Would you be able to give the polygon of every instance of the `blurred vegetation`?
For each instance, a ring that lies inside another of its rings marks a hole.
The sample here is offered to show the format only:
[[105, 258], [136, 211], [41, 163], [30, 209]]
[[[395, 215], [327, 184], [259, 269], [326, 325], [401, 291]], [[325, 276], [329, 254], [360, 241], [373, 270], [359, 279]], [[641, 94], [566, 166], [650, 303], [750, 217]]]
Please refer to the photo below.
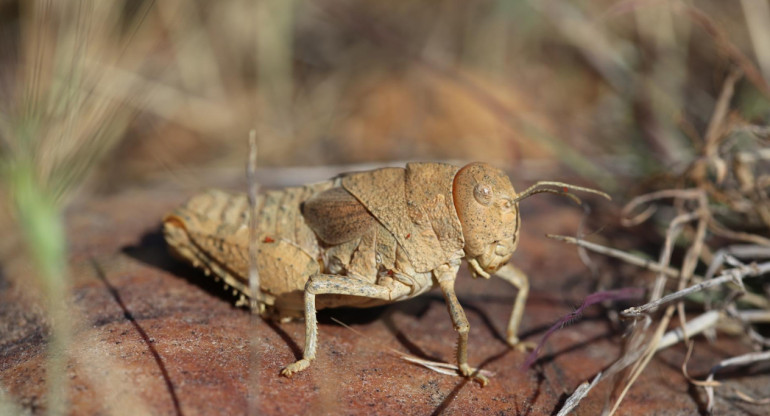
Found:
[[[754, 150], [770, 115], [770, 13], [767, 1], [568, 1], [440, 0], [436, 1], [252, 0], [192, 1], [0, 0], [0, 155], [5, 201], [0, 220], [4, 230], [20, 230], [48, 297], [66, 293], [66, 247], [60, 212], [77, 192], [109, 192], [155, 180], [205, 184], [207, 171], [224, 167], [242, 172], [249, 130], [257, 129], [261, 166], [318, 165], [422, 159], [484, 160], [509, 168], [526, 159], [546, 160], [561, 175], [578, 176], [611, 192], [631, 192], [654, 179], [679, 177], [706, 149], [708, 128], [724, 79], [737, 69], [743, 72], [727, 109], [733, 128], [741, 128]], [[68, 328], [64, 323], [58, 336], [66, 342]], [[65, 307], [52, 301], [49, 312]]]
[[[163, 1], [110, 2], [116, 26], [90, 29], [108, 34], [85, 64], [103, 80], [91, 91], [141, 110], [120, 136], [119, 147], [102, 162], [95, 189], [108, 190], [174, 172], [176, 178], [199, 179], [195, 173], [210, 167], [242, 166], [248, 130], [259, 129], [260, 166], [319, 165], [413, 159], [485, 160], [512, 167], [526, 157], [559, 161], [577, 175], [613, 188], [616, 175], [633, 178], [684, 169], [698, 151], [691, 132], [704, 132], [724, 77], [740, 60], [735, 51], [767, 74], [762, 33], [754, 33], [744, 8], [723, 2], [557, 1], [402, 1], [390, 3], [334, 1], [244, 1], [195, 2]], [[750, 123], [765, 123], [768, 112], [767, 94], [749, 78], [740, 83], [732, 105], [738, 117]], [[18, 55], [20, 32], [12, 33], [28, 19], [19, 3], [6, 1], [3, 6], [8, 49]], [[12, 79], [25, 71], [6, 53], [5, 79]], [[91, 1], [72, 1], [71, 9], [94, 7]]]

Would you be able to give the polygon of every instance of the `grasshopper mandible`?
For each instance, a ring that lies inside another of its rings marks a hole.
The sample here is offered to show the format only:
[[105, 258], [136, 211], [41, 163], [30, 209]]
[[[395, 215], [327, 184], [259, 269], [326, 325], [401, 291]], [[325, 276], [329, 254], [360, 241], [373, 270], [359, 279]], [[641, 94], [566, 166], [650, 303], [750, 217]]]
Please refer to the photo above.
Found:
[[[562, 193], [578, 200], [566, 190], [573, 189], [609, 196], [599, 191], [557, 182], [539, 182], [518, 195], [505, 173], [484, 163], [475, 162], [461, 168], [444, 163], [408, 163], [405, 168], [388, 168], [342, 175], [324, 182], [268, 192], [258, 198], [259, 232], [257, 263], [261, 275], [260, 311], [263, 315], [281, 318], [305, 317], [304, 356], [281, 371], [286, 377], [307, 368], [316, 355], [317, 337], [316, 313], [318, 309], [343, 306], [368, 307], [409, 299], [438, 286], [443, 293], [453, 325], [457, 333], [457, 363], [462, 376], [475, 378], [485, 385], [488, 381], [467, 363], [469, 323], [455, 293], [454, 284], [462, 259], [466, 260], [473, 277], [489, 278], [493, 274], [511, 283], [518, 291], [507, 328], [507, 342], [512, 346], [522, 346], [517, 335], [529, 289], [528, 277], [507, 263], [517, 247], [520, 224], [518, 202], [531, 195], [542, 192]], [[246, 195], [212, 190], [195, 196], [164, 219], [164, 235], [173, 253], [221, 280], [241, 295], [239, 302], [245, 302], [248, 294], [249, 203]]]

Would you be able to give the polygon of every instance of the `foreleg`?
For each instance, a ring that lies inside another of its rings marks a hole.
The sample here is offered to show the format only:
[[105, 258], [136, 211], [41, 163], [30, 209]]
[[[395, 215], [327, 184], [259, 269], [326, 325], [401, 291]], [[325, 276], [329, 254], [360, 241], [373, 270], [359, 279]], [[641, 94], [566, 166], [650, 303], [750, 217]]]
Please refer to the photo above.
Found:
[[445, 298], [450, 316], [455, 329], [458, 333], [457, 350], [457, 359], [458, 367], [462, 375], [466, 377], [472, 377], [479, 381], [483, 387], [488, 383], [488, 379], [469, 366], [467, 360], [467, 349], [468, 337], [470, 326], [463, 309], [458, 300], [455, 292], [454, 285], [456, 277], [457, 268], [443, 270], [439, 267], [436, 277]]

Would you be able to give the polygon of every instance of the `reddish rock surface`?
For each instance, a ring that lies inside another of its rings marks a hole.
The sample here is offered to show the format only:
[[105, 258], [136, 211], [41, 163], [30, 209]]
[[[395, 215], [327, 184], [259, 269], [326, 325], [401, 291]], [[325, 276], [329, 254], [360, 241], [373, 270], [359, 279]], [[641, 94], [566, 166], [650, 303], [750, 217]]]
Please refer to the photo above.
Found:
[[[599, 307], [590, 308], [582, 320], [552, 336], [534, 370], [520, 370], [526, 354], [509, 349], [503, 337], [515, 290], [500, 280], [473, 280], [465, 270], [458, 280], [458, 293], [470, 322], [469, 363], [495, 373], [487, 388], [461, 378], [438, 374], [400, 359], [398, 352], [433, 360], [454, 362], [456, 336], [440, 293], [433, 291], [422, 297], [384, 307], [362, 310], [331, 310], [321, 312], [318, 358], [309, 369], [289, 379], [279, 376], [280, 368], [300, 356], [304, 330], [303, 322], [280, 324], [251, 318], [247, 310], [233, 306], [234, 297], [194, 269], [170, 258], [159, 230], [161, 217], [193, 192], [156, 187], [129, 191], [76, 203], [67, 213], [77, 327], [68, 372], [73, 414], [235, 415], [247, 413], [250, 394], [255, 394], [259, 415], [315, 414], [475, 414], [532, 415], [554, 414], [575, 387], [612, 363], [621, 353], [621, 339]], [[590, 274], [579, 260], [575, 248], [543, 238], [544, 233], [574, 234], [582, 212], [563, 200], [545, 196], [527, 201], [523, 206], [523, 231], [519, 248], [513, 259], [530, 277], [533, 286], [523, 323], [523, 339], [536, 342], [553, 322], [579, 304], [591, 288]], [[24, 293], [30, 274], [18, 264], [18, 246], [4, 248], [0, 290], [0, 381], [14, 400], [38, 413], [45, 409], [45, 343], [47, 325], [39, 307]], [[657, 356], [627, 396], [619, 414], [696, 414], [706, 408], [703, 391], [688, 384], [679, 370], [686, 350], [680, 344]], [[721, 336], [714, 345], [700, 340], [688, 368], [692, 375], [702, 376], [721, 359], [751, 350], [742, 339]], [[720, 377], [754, 397], [770, 396], [768, 366], [755, 366]], [[717, 393], [717, 408], [721, 414], [769, 414], [766, 408], [741, 402], [726, 388]], [[599, 415], [609, 392], [609, 381], [604, 381], [579, 405], [576, 414]], [[257, 377], [250, 376], [250, 334], [254, 331], [258, 344]], [[350, 325], [356, 333], [334, 322], [333, 318]]]

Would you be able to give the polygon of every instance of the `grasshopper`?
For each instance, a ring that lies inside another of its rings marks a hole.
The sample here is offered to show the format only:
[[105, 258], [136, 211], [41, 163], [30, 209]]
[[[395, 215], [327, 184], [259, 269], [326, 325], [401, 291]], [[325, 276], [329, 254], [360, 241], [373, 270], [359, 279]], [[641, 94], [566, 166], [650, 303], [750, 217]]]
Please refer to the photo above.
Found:
[[[444, 163], [408, 163], [405, 168], [386, 168], [342, 175], [320, 183], [269, 191], [257, 199], [259, 247], [256, 262], [261, 276], [260, 291], [257, 295], [262, 315], [281, 319], [305, 317], [305, 343], [303, 357], [282, 369], [282, 375], [289, 376], [307, 368], [316, 355], [317, 333], [316, 311], [323, 308], [340, 307], [369, 307], [409, 299], [436, 287], [443, 293], [454, 328], [457, 332], [457, 362], [460, 373], [486, 384], [488, 380], [467, 363], [469, 323], [455, 293], [454, 284], [461, 262], [465, 258], [473, 278], [495, 275], [514, 285], [518, 290], [507, 328], [507, 343], [514, 347], [523, 346], [517, 335], [529, 289], [528, 277], [507, 263], [517, 247], [521, 221], [517, 202], [531, 195], [542, 192], [562, 193], [578, 200], [566, 190], [575, 189], [610, 197], [599, 191], [556, 182], [539, 182], [518, 195], [505, 173], [484, 163], [475, 162], [461, 168]], [[211, 190], [195, 196], [164, 219], [164, 234], [172, 253], [200, 268], [233, 289], [243, 304], [250, 292], [248, 287], [249, 205], [247, 195]]]

